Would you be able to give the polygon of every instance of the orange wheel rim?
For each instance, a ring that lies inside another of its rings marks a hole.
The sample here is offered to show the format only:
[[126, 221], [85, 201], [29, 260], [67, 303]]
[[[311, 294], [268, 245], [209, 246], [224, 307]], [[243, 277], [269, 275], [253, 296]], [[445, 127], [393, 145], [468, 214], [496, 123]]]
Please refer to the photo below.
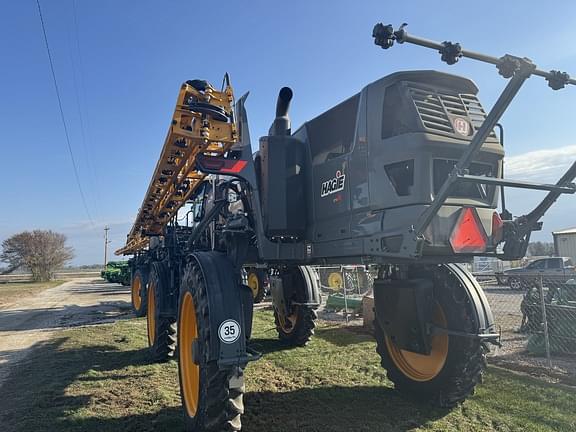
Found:
[[149, 346], [154, 345], [156, 335], [155, 332], [156, 328], [155, 321], [155, 283], [151, 282], [149, 285], [148, 290], [147, 316], [147, 324], [148, 340]]
[[248, 285], [252, 291], [253, 297], [256, 297], [259, 291], [259, 282], [257, 274], [253, 272], [250, 272], [248, 276]]
[[179, 316], [178, 330], [180, 338], [179, 343], [179, 368], [181, 380], [184, 406], [189, 417], [195, 417], [198, 408], [200, 381], [200, 370], [199, 365], [195, 364], [193, 360], [193, 345], [198, 337], [198, 329], [194, 301], [190, 292], [186, 292], [183, 298]]
[[141, 280], [139, 275], [138, 276], [137, 274], [133, 280], [131, 289], [132, 301], [133, 305], [136, 310], [139, 310], [141, 306], [142, 301], [141, 294]]
[[[390, 357], [401, 372], [409, 378], [415, 381], [423, 382], [432, 380], [440, 373], [444, 366], [448, 355], [449, 335], [443, 333], [433, 335], [431, 343], [432, 348], [429, 355], [424, 355], [400, 349], [387, 335], [385, 341]], [[437, 303], [432, 322], [436, 325], [445, 328], [447, 323], [444, 313], [440, 305]]]
[[297, 323], [298, 313], [297, 306], [294, 311], [291, 315], [284, 316], [278, 312], [278, 317], [280, 326], [284, 333], [289, 334], [293, 332]]

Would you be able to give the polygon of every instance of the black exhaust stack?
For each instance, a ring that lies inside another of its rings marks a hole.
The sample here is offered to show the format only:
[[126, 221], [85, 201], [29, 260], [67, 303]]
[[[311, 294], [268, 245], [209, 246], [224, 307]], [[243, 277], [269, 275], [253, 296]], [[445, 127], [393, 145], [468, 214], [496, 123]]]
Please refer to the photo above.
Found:
[[276, 108], [276, 117], [272, 125], [269, 130], [269, 136], [290, 135], [291, 133], [291, 122], [288, 113], [290, 105], [290, 102], [293, 96], [292, 90], [288, 87], [283, 87], [280, 91], [278, 96]]
[[306, 233], [306, 197], [304, 187], [306, 167], [306, 149], [302, 141], [291, 135], [291, 123], [288, 113], [293, 94], [292, 90], [288, 87], [284, 87], [279, 91], [276, 108], [276, 116], [269, 130], [268, 135], [260, 138], [260, 192], [263, 221], [265, 235], [269, 238], [283, 241], [303, 238]]

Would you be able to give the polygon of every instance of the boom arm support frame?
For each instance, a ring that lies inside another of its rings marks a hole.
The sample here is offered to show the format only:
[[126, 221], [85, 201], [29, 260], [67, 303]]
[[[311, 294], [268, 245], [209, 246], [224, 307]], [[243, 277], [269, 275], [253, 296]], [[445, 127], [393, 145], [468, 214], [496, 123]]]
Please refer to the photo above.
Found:
[[576, 80], [570, 78], [567, 73], [556, 71], [545, 72], [539, 69], [529, 59], [508, 55], [499, 58], [462, 49], [459, 43], [446, 42], [440, 43], [409, 35], [405, 29], [405, 23], [396, 31], [392, 25], [384, 25], [380, 23], [375, 25], [372, 36], [375, 40], [375, 44], [385, 49], [392, 47], [395, 43], [410, 43], [439, 51], [443, 61], [451, 65], [456, 63], [461, 57], [465, 57], [496, 65], [500, 74], [505, 78], [511, 78], [479, 129], [451, 172], [429, 207], [421, 214], [416, 225], [410, 227], [403, 237], [402, 245], [398, 253], [399, 257], [416, 259], [420, 257], [426, 240], [424, 233], [452, 192], [458, 182], [467, 182], [550, 191], [543, 201], [530, 213], [519, 217], [511, 221], [505, 221], [504, 247], [503, 254], [498, 254], [499, 258], [508, 260], [520, 258], [525, 255], [531, 232], [541, 228], [540, 219], [562, 193], [576, 193], [576, 185], [572, 182], [576, 177], [576, 161], [555, 185], [535, 184], [468, 175], [468, 168], [510, 104], [521, 88], [525, 81], [533, 75], [544, 77], [552, 89], [557, 90], [569, 84], [576, 85]]

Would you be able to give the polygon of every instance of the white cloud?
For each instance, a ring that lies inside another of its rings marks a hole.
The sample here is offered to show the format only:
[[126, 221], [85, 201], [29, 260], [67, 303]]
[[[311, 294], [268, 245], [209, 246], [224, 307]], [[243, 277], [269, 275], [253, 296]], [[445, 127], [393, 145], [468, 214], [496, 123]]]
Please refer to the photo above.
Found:
[[[505, 157], [505, 177], [521, 180], [544, 183], [556, 183], [576, 159], [576, 145], [546, 150], [531, 151], [520, 155]], [[559, 198], [549, 210], [543, 218], [544, 226], [542, 232], [534, 232], [533, 240], [552, 241], [551, 231], [574, 226], [574, 207], [575, 199], [574, 195], [566, 195]], [[510, 188], [506, 188], [507, 206], [516, 216], [530, 212], [544, 197], [547, 192]]]
[[555, 183], [576, 159], [576, 145], [547, 150], [539, 150], [505, 158], [505, 177], [510, 178], [551, 183]]

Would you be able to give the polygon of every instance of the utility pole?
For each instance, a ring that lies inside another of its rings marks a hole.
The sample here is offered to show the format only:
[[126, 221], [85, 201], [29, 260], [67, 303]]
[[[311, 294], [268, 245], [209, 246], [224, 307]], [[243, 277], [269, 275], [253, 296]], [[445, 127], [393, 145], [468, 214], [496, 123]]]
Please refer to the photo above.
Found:
[[110, 243], [108, 239], [108, 232], [110, 228], [107, 225], [104, 229], [105, 233], [105, 237], [104, 254], [104, 270], [106, 269], [108, 257], [107, 255], [108, 249], [108, 244]]

